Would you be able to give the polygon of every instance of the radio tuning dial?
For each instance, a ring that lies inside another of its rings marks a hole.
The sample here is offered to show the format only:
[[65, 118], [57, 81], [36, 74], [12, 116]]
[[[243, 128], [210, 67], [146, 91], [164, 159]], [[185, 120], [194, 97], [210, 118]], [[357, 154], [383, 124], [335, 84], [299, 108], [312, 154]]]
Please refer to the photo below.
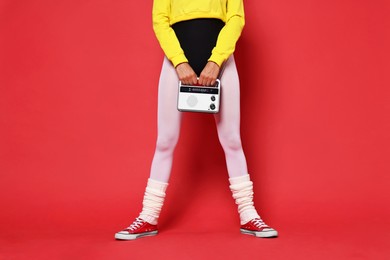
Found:
[[211, 110], [215, 110], [216, 106], [215, 108], [215, 104], [211, 104], [210, 107]]
[[215, 99], [215, 96], [211, 96], [211, 100], [214, 101], [215, 101], [216, 97]]

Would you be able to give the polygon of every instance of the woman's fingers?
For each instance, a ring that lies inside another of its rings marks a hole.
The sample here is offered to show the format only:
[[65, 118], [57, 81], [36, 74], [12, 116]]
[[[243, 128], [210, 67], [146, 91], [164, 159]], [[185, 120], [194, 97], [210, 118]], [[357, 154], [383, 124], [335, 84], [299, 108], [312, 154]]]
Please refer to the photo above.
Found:
[[184, 84], [195, 85], [197, 82], [197, 76], [196, 74], [188, 63], [182, 63], [176, 66], [176, 70], [179, 80]]
[[206, 86], [210, 86], [215, 84], [217, 78], [220, 70], [219, 66], [216, 63], [212, 62], [208, 62], [205, 67], [202, 71], [198, 81], [196, 74], [188, 63], [182, 63], [176, 66], [176, 70], [180, 81], [184, 84], [194, 85], [198, 83], [198, 84]]
[[220, 68], [219, 67], [216, 63], [209, 61], [206, 65], [204, 69], [202, 71], [198, 81], [200, 85], [209, 86], [214, 85], [218, 76]]

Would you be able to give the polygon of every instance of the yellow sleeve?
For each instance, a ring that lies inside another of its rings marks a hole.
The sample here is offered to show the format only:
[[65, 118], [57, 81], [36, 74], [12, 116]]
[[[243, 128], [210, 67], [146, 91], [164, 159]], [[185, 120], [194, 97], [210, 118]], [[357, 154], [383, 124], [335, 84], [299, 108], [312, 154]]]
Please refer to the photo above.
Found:
[[168, 59], [172, 62], [175, 67], [179, 64], [184, 62], [188, 62], [187, 58], [186, 58], [174, 31], [173, 30], [170, 25], [170, 0], [154, 0], [152, 13], [153, 25], [153, 29], [160, 44], [160, 45]]
[[209, 61], [212, 61], [221, 66], [224, 61], [234, 52], [237, 40], [238, 40], [245, 24], [245, 18], [244, 11], [243, 0], [228, 0], [227, 4], [226, 23], [220, 32], [217, 41], [216, 46], [213, 48], [211, 58], [210, 56]]

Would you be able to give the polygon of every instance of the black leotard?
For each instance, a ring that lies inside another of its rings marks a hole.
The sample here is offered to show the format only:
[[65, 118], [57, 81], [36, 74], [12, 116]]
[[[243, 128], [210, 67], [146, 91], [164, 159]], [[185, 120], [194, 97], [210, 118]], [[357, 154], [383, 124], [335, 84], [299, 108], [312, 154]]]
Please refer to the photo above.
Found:
[[190, 65], [197, 75], [199, 76], [206, 64], [211, 55], [211, 50], [215, 47], [219, 33], [225, 24], [222, 20], [216, 19], [202, 18], [179, 22], [172, 25], [173, 30], [174, 30], [186, 57], [188, 60]]

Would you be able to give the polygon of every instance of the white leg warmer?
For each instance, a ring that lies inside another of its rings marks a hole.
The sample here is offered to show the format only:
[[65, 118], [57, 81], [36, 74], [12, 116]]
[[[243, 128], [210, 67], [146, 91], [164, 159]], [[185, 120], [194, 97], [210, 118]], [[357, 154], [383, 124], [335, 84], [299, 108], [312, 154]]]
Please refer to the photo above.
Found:
[[168, 183], [153, 180], [149, 178], [148, 181], [143, 201], [143, 208], [140, 214], [140, 218], [141, 218], [151, 224], [156, 225], [163, 205], [166, 193], [165, 193]]
[[238, 206], [238, 210], [240, 217], [241, 225], [245, 224], [251, 220], [255, 218], [260, 218], [260, 217], [256, 210], [254, 206], [253, 199], [253, 183], [250, 179], [249, 173], [247, 175], [231, 178], [229, 178], [230, 186], [231, 191], [236, 203]]

